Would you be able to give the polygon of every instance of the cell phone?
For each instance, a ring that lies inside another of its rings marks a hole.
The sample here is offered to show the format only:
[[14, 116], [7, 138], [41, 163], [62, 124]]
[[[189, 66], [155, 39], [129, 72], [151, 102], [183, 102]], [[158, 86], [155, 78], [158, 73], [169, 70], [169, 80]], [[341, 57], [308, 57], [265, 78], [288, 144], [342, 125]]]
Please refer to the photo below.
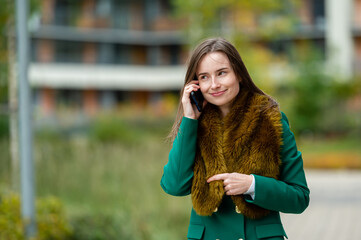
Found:
[[192, 104], [194, 104], [200, 113], [202, 111], [203, 101], [204, 99], [202, 94], [200, 90], [196, 90], [198, 91], [192, 91], [190, 94], [190, 96]]

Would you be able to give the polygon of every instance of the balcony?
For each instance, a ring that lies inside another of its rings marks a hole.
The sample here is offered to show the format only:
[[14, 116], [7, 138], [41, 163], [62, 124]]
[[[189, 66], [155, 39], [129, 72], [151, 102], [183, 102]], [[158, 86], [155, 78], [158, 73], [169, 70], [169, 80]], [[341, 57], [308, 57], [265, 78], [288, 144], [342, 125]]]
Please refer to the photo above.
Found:
[[48, 25], [43, 25], [35, 30], [31, 31], [31, 37], [37, 39], [43, 39], [62, 40], [86, 42], [93, 42], [114, 43], [138, 45], [152, 46], [167, 45], [182, 45], [188, 43], [180, 31], [149, 31], [129, 30], [111, 29], [83, 28]]
[[30, 65], [29, 80], [33, 87], [46, 87], [58, 89], [64, 88], [67, 89], [103, 89], [136, 90], [149, 90], [153, 91], [170, 90], [178, 90], [182, 87], [186, 70], [184, 66], [169, 66], [165, 67], [159, 66], [145, 66], [123, 65], [102, 65], [80, 64], [42, 64], [34, 63]]

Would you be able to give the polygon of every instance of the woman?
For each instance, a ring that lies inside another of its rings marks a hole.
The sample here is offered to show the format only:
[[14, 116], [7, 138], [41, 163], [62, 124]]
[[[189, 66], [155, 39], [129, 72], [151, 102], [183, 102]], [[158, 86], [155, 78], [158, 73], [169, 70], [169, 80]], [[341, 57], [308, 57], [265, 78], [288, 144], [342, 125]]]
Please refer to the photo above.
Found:
[[[283, 239], [287, 237], [281, 222], [279, 212], [290, 213], [302, 213], [309, 204], [309, 191], [304, 174], [302, 157], [296, 146], [294, 136], [289, 127], [288, 121], [284, 113], [280, 112], [277, 102], [267, 95], [254, 84], [237, 50], [224, 38], [207, 39], [196, 47], [190, 59], [181, 96], [177, 117], [170, 135], [174, 142], [160, 183], [166, 193], [176, 196], [192, 195], [192, 209], [187, 239], [224, 240]], [[191, 91], [201, 91], [204, 98], [203, 109], [200, 113], [191, 102], [190, 97]]]

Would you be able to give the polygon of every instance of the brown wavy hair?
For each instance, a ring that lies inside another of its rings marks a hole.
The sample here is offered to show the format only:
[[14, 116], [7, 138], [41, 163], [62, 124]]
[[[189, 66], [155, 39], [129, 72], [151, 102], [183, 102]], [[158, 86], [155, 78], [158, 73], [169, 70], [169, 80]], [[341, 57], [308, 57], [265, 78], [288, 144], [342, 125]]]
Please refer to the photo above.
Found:
[[[219, 51], [225, 53], [229, 60], [232, 68], [240, 82], [241, 87], [246, 89], [252, 92], [268, 96], [272, 101], [272, 106], [267, 107], [271, 107], [278, 104], [273, 98], [266, 94], [260, 89], [257, 87], [251, 78], [245, 65], [238, 51], [230, 42], [223, 38], [211, 38], [203, 41], [197, 46], [196, 46], [187, 62], [187, 71], [185, 77], [185, 81], [180, 93], [180, 99], [182, 98], [185, 86], [192, 80], [197, 79], [196, 74], [197, 69], [200, 61], [206, 54]], [[183, 106], [180, 100], [179, 103], [175, 121], [171, 130], [168, 136], [169, 142], [173, 142], [179, 130], [183, 115]]]

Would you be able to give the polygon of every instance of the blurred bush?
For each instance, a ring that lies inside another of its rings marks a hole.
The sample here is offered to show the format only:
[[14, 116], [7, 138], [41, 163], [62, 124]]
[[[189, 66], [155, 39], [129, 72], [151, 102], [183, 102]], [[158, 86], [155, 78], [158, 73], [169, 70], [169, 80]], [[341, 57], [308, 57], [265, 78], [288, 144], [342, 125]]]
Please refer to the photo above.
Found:
[[9, 136], [9, 120], [8, 116], [2, 115], [0, 113], [0, 139], [5, 138]]
[[170, 128], [173, 120], [172, 117], [154, 117], [150, 115], [144, 114], [140, 116], [131, 116], [130, 114], [127, 116], [121, 116], [114, 112], [115, 113], [100, 114], [95, 118], [91, 122], [88, 128], [88, 135], [91, 140], [98, 142], [116, 142], [129, 145], [136, 144], [143, 140], [153, 136], [166, 136], [167, 132]]
[[136, 231], [129, 226], [129, 219], [122, 219], [115, 215], [107, 214], [99, 214], [90, 213], [75, 217], [71, 220], [73, 227], [73, 234], [70, 240], [116, 240], [120, 239], [125, 240], [131, 240], [138, 239], [134, 236], [137, 235]]
[[357, 121], [361, 116], [360, 112], [353, 109], [349, 103], [359, 94], [355, 91], [359, 80], [355, 78], [354, 79], [342, 80], [330, 77], [324, 74], [320, 74], [318, 70], [313, 73], [311, 72], [302, 75], [302, 79], [298, 79], [296, 84], [292, 85], [294, 92], [291, 112], [293, 116], [293, 124], [296, 135], [301, 135], [310, 133], [313, 135], [317, 135], [326, 137], [330, 136], [339, 137], [351, 135], [357, 137], [354, 132], [361, 133], [361, 126]]
[[137, 132], [127, 123], [113, 115], [104, 115], [99, 117], [93, 121], [89, 130], [90, 138], [97, 141], [107, 142], [112, 141], [119, 141], [123, 143], [128, 144], [135, 143], [139, 136]]
[[72, 231], [70, 225], [67, 220], [64, 212], [63, 205], [60, 200], [55, 197], [48, 197], [44, 198], [40, 198], [37, 202], [37, 218], [36, 216], [38, 227], [38, 240], [48, 240], [46, 239], [58, 240], [65, 239], [71, 236]]
[[324, 108], [328, 101], [329, 100], [326, 94], [329, 88], [324, 75], [321, 70], [322, 66], [318, 66], [313, 62], [298, 64], [298, 76], [291, 82], [292, 102], [292, 107], [290, 111], [293, 116], [292, 122], [293, 126], [293, 130], [297, 136], [303, 132], [317, 132], [322, 123], [320, 120], [324, 112]]
[[16, 240], [24, 238], [23, 225], [21, 220], [20, 209], [20, 200], [18, 195], [12, 193], [5, 195], [1, 194], [0, 205], [0, 239]]
[[324, 57], [320, 50], [315, 46], [310, 43], [305, 43], [303, 47], [293, 48], [290, 52], [292, 70], [285, 80], [279, 83], [276, 87], [276, 98], [280, 99], [281, 109], [286, 112], [292, 126], [292, 130], [297, 137], [308, 136], [320, 136], [324, 137], [333, 136], [348, 136], [355, 132], [361, 133], [361, 127], [357, 120], [361, 117], [360, 113], [353, 108], [349, 103], [356, 97], [361, 95], [361, 79], [356, 77], [349, 79], [342, 79], [329, 73], [327, 66], [324, 61]]
[[[143, 239], [137, 236], [140, 231], [136, 231], [131, 225], [131, 221], [129, 221], [129, 216], [112, 214], [92, 213], [84, 213], [78, 216], [74, 216], [68, 221], [64, 213], [63, 205], [59, 199], [54, 197], [39, 198], [36, 202], [36, 218], [38, 230], [37, 236], [31, 240], [116, 240], [120, 239], [125, 240]], [[19, 195], [15, 193], [3, 191], [0, 195], [0, 240], [21, 240], [25, 239], [24, 230], [24, 226], [21, 218], [20, 201]]]
[[[53, 197], [39, 198], [36, 203], [36, 219], [38, 226], [38, 236], [32, 240], [57, 240], [68, 239], [72, 234], [71, 228], [65, 217], [62, 204], [57, 198]], [[20, 212], [20, 198], [18, 194], [9, 192], [2, 191], [0, 194], [0, 239], [13, 240], [20, 240], [24, 239], [24, 230]]]

